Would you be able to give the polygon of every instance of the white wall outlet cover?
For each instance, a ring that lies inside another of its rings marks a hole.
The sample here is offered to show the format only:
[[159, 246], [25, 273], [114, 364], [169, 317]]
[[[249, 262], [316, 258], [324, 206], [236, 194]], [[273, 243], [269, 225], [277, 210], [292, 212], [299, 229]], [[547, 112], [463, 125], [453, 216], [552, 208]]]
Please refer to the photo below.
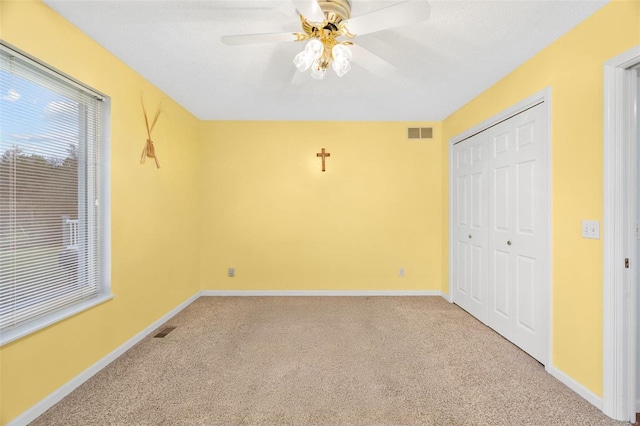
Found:
[[600, 225], [599, 221], [582, 220], [582, 238], [596, 239], [600, 239]]
[[234, 267], [230, 267], [229, 269], [228, 267], [228, 276], [230, 277], [234, 277], [235, 275], [235, 269]]

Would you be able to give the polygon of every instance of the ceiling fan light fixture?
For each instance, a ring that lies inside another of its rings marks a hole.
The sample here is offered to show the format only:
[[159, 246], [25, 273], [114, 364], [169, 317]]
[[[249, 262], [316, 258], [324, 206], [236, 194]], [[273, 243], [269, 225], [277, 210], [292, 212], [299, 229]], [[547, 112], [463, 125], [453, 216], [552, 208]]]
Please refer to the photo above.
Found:
[[330, 65], [341, 78], [351, 69], [349, 62], [352, 56], [351, 50], [346, 46], [352, 42], [340, 40], [339, 37], [351, 38], [356, 37], [346, 29], [346, 20], [350, 18], [351, 5], [350, 0], [294, 0], [294, 2], [302, 6], [306, 10], [309, 2], [320, 7], [325, 19], [321, 22], [310, 21], [301, 12], [300, 17], [303, 33], [295, 33], [296, 41], [308, 41], [303, 54], [298, 54], [294, 60], [294, 64], [301, 71], [305, 71], [309, 68], [307, 64], [311, 56], [313, 62], [311, 66], [312, 77], [319, 80], [323, 79]]
[[379, 76], [387, 75], [393, 69], [392, 65], [360, 46], [354, 45], [350, 39], [367, 34], [425, 21], [430, 17], [430, 7], [427, 0], [403, 0], [396, 4], [378, 9], [354, 18], [351, 17], [351, 0], [291, 0], [298, 9], [302, 32], [284, 33], [250, 34], [222, 37], [221, 41], [227, 45], [250, 44], [254, 43], [282, 41], [307, 42], [304, 51], [297, 54], [292, 62], [301, 73], [310, 68], [313, 79], [323, 79], [330, 65], [341, 78], [351, 69], [352, 53], [348, 46], [352, 46], [357, 49], [357, 62], [366, 68], [378, 68], [373, 73]]

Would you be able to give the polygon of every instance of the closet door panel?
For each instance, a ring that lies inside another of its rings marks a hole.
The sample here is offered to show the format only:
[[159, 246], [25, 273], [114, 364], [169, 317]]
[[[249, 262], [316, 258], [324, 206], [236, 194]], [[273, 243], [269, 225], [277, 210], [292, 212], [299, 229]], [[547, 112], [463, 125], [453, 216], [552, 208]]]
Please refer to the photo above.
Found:
[[487, 154], [486, 135], [480, 134], [461, 142], [454, 147], [454, 212], [453, 216], [455, 221], [454, 232], [455, 244], [454, 257], [454, 302], [482, 321], [486, 323], [487, 295], [487, 190], [488, 186], [486, 174]]
[[494, 156], [490, 159], [489, 169], [494, 177], [488, 194], [494, 211], [489, 213], [489, 269], [488, 273], [490, 301], [487, 324], [503, 335], [538, 360], [546, 360], [546, 326], [547, 304], [546, 291], [547, 279], [546, 263], [542, 260], [545, 255], [547, 246], [545, 200], [547, 188], [546, 171], [543, 166], [546, 132], [544, 108], [541, 104], [511, 118], [489, 130], [489, 140], [494, 148]]

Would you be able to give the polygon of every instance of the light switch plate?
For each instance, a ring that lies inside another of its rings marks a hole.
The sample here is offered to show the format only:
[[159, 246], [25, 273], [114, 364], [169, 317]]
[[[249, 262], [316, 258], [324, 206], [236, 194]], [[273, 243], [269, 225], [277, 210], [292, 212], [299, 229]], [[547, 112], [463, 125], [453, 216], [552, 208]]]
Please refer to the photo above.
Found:
[[582, 223], [582, 238], [596, 239], [600, 239], [600, 225], [599, 221], [595, 221], [583, 220]]

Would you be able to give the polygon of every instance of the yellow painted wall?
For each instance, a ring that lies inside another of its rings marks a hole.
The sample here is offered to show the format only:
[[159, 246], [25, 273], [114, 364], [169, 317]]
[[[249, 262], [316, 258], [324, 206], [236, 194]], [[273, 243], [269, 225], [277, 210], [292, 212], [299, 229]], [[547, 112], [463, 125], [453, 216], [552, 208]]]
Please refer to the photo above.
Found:
[[[312, 122], [202, 122], [203, 205], [201, 279], [202, 289], [246, 290], [441, 290], [441, 242], [440, 238], [442, 177], [440, 123]], [[406, 127], [419, 125], [434, 127], [434, 140], [406, 140]], [[326, 172], [321, 172], [321, 160], [315, 156], [324, 147], [332, 156], [326, 160]], [[228, 266], [236, 268], [236, 278], [226, 277]], [[407, 268], [405, 278], [398, 277], [399, 267]]]
[[[39, 1], [4, 1], [0, 2], [1, 13], [0, 24], [2, 39], [102, 92], [111, 97], [111, 112], [112, 282], [113, 300], [0, 348], [1, 396], [0, 423], [4, 424], [35, 404], [191, 296], [199, 290], [197, 245], [199, 180], [198, 139], [199, 121], [85, 35]], [[165, 113], [160, 117], [154, 137], [162, 168], [157, 171], [151, 162], [140, 166], [139, 161], [146, 135], [140, 103], [141, 92], [145, 97], [148, 108], [154, 110], [159, 101], [164, 101]]]
[[[458, 134], [546, 87], [552, 87], [551, 113], [552, 175], [552, 286], [553, 343], [552, 362], [556, 367], [598, 395], [602, 396], [602, 299], [603, 249], [602, 240], [581, 239], [581, 220], [586, 219], [603, 221], [603, 68], [606, 61], [640, 43], [640, 0], [612, 2], [465, 106], [446, 119], [443, 124], [445, 143]], [[444, 214], [442, 231], [443, 251], [443, 276], [447, 277], [448, 231], [447, 214]], [[448, 169], [447, 149], [442, 151], [443, 179], [447, 183]], [[443, 192], [443, 205], [448, 206], [447, 190]], [[444, 280], [443, 289], [448, 292], [447, 284]]]

